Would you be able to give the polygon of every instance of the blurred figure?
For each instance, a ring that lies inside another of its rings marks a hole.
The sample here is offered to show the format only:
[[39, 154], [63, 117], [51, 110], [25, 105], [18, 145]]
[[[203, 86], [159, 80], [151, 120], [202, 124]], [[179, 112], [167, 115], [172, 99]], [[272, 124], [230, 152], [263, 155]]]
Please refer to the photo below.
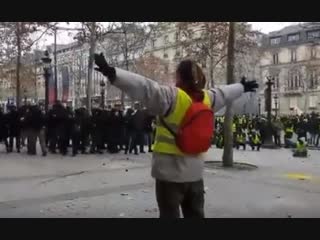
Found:
[[257, 151], [259, 151], [261, 146], [261, 138], [260, 134], [256, 131], [252, 131], [252, 132], [249, 137], [249, 143], [253, 151], [254, 149], [255, 151], [255, 146], [257, 149]]
[[0, 106], [0, 142], [3, 142], [6, 148], [7, 154], [9, 151], [9, 147], [7, 139], [8, 137], [8, 129], [4, 113], [3, 114], [3, 110]]
[[8, 111], [5, 116], [8, 128], [9, 143], [8, 152], [12, 152], [13, 150], [13, 143], [15, 140], [15, 144], [17, 152], [20, 153], [20, 146], [21, 130], [19, 114], [16, 107], [17, 106], [11, 105], [8, 106]]
[[307, 157], [307, 144], [300, 138], [299, 138], [296, 144], [296, 148], [293, 153], [293, 157]]

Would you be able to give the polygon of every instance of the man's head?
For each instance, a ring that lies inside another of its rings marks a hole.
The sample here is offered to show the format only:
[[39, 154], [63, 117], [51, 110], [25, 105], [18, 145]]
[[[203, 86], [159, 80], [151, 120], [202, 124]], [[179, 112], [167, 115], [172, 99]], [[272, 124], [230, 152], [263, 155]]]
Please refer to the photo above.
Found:
[[205, 76], [202, 71], [200, 67], [194, 61], [190, 60], [183, 60], [178, 66], [176, 72], [176, 86], [183, 89], [188, 92], [196, 92], [201, 90], [205, 87], [206, 81]]
[[136, 110], [140, 110], [141, 108], [141, 106], [139, 102], [135, 102], [134, 105], [134, 109]]

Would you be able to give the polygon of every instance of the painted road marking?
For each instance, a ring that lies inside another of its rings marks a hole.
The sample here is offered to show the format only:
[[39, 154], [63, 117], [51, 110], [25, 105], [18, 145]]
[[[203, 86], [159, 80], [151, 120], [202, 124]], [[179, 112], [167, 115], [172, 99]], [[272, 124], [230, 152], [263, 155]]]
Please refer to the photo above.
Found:
[[285, 177], [290, 179], [301, 180], [309, 180], [313, 179], [313, 176], [312, 175], [308, 175], [300, 173], [288, 173], [290, 174], [286, 174]]

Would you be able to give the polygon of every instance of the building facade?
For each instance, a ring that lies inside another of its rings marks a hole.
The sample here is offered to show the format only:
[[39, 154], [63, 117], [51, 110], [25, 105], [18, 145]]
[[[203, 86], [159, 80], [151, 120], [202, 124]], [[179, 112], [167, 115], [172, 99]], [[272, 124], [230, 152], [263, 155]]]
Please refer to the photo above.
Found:
[[[274, 84], [272, 88], [272, 107], [273, 111], [283, 114], [293, 114], [305, 112], [320, 111], [320, 23], [306, 23], [304, 24], [286, 27], [279, 31], [270, 33], [263, 38], [261, 48], [262, 52], [260, 61], [261, 77], [265, 83], [267, 77], [274, 79]], [[263, 90], [260, 94], [261, 100], [262, 113], [265, 109]]]

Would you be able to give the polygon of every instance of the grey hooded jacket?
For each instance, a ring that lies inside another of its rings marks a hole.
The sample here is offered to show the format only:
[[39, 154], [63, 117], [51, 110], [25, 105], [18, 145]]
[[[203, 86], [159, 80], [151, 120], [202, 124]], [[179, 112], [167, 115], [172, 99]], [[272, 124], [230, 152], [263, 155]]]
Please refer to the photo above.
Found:
[[[140, 75], [116, 68], [117, 77], [113, 83], [113, 85], [123, 91], [134, 100], [139, 101], [146, 106], [149, 112], [154, 115], [163, 115], [174, 110], [176, 102], [177, 88], [173, 86], [167, 86], [161, 85], [154, 81]], [[193, 182], [201, 180], [203, 176], [203, 167], [204, 163], [203, 159], [204, 153], [197, 156], [178, 156], [170, 154], [154, 153], [152, 160], [152, 172], [151, 174], [155, 179], [172, 182]], [[208, 91], [212, 106], [215, 112], [216, 112], [223, 108], [227, 102], [230, 102], [240, 97], [244, 91], [243, 85], [241, 83], [237, 83], [219, 88], [213, 88]]]

